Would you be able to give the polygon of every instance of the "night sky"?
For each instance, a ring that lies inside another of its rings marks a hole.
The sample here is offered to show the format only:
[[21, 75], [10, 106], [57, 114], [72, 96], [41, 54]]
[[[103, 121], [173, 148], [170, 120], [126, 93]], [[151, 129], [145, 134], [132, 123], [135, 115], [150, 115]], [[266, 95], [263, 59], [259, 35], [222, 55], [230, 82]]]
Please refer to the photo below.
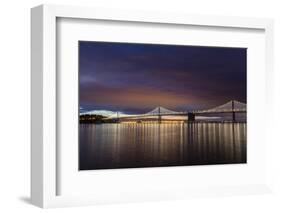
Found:
[[120, 111], [126, 113], [145, 113], [153, 109], [158, 106], [164, 107], [175, 111], [181, 111], [210, 108], [227, 102], [234, 99], [246, 103], [246, 60], [247, 50], [244, 48], [231, 48], [209, 47], [166, 45], [139, 44], [125, 43], [94, 42], [79, 41], [79, 69], [80, 85], [79, 87], [80, 111], [97, 110], [103, 110]]

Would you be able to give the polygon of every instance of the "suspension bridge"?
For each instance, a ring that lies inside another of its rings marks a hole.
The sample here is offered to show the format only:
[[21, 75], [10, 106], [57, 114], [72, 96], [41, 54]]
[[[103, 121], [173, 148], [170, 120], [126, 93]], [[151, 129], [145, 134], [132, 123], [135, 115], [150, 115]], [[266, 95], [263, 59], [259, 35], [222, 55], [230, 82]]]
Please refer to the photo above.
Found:
[[234, 100], [232, 100], [226, 103], [209, 109], [198, 110], [184, 111], [178, 112], [167, 109], [163, 107], [157, 107], [151, 111], [143, 114], [129, 115], [118, 112], [115, 113], [106, 118], [105, 120], [111, 120], [116, 122], [123, 121], [134, 120], [139, 120], [153, 117], [157, 119], [160, 124], [163, 116], [187, 116], [187, 120], [191, 122], [196, 120], [196, 116], [202, 115], [221, 114], [227, 113], [232, 115], [232, 121], [235, 122], [236, 120], [236, 114], [239, 113], [246, 113], [247, 111], [247, 104]]

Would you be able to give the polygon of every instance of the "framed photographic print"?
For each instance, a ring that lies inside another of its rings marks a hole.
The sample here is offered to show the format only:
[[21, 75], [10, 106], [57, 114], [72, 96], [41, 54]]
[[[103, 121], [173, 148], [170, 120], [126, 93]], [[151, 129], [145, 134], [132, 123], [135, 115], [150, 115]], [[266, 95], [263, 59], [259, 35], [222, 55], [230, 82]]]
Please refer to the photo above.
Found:
[[184, 197], [263, 193], [270, 191], [270, 162], [269, 158], [270, 140], [266, 130], [271, 125], [265, 112], [272, 107], [270, 92], [272, 88], [272, 20], [265, 19], [205, 16], [194, 16], [183, 14], [166, 14], [135, 11], [117, 11], [74, 7], [44, 5], [32, 9], [32, 176], [31, 199], [34, 204], [43, 207], [49, 207], [137, 201], [175, 199]]
[[247, 146], [246, 135], [246, 68], [246, 48], [240, 48], [146, 44], [79, 41], [79, 111], [80, 120], [79, 131], [79, 170], [173, 166], [242, 163], [246, 163], [246, 150]]

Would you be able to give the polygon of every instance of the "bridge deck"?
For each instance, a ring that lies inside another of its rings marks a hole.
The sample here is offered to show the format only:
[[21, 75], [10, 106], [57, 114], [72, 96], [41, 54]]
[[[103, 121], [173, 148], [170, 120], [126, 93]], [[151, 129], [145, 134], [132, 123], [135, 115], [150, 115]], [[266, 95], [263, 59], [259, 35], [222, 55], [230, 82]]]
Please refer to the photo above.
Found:
[[[189, 113], [195, 114], [195, 115], [212, 114], [230, 113], [246, 113], [246, 110], [222, 110], [220, 111], [199, 111], [181, 112], [171, 113], [149, 114], [144, 114], [128, 116], [122, 116], [118, 117], [119, 118], [117, 119], [121, 119], [134, 118], [141, 118], [159, 116], [188, 116]], [[113, 118], [106, 118], [109, 119], [116, 119], [118, 118], [116, 117], [111, 117]]]

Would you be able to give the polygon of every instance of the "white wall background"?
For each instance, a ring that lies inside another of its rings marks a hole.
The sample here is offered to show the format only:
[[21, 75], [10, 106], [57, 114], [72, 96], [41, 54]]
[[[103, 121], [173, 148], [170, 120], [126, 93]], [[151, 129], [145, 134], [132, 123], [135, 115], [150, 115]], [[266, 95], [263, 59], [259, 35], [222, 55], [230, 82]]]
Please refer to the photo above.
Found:
[[281, 63], [279, 59], [281, 55], [281, 3], [277, 0], [206, 0], [182, 0], [172, 0], [168, 1], [160, 0], [91, 0], [82, 0], [78, 1], [70, 0], [43, 1], [35, 0], [10, 0], [1, 2], [0, 13], [0, 24], [1, 28], [0, 37], [0, 62], [1, 66], [0, 89], [1, 98], [0, 111], [0, 134], [1, 138], [0, 159], [0, 212], [36, 212], [41, 210], [29, 204], [30, 152], [30, 72], [30, 8], [43, 3], [68, 4], [74, 5], [104, 7], [175, 12], [182, 12], [194, 14], [206, 14], [259, 17], [269, 17], [275, 19], [275, 94], [275, 117], [274, 121], [276, 133], [272, 135], [275, 152], [273, 157], [275, 161], [275, 192], [271, 195], [247, 196], [204, 199], [194, 199], [182, 201], [176, 201], [149, 203], [125, 204], [64, 209], [52, 209], [46, 211], [59, 212], [67, 211], [72, 212], [82, 211], [87, 212], [210, 212], [236, 212], [281, 212], [281, 168], [278, 164], [281, 160], [280, 154], [281, 148], [281, 138], [278, 138], [277, 131], [281, 130], [279, 122], [281, 105]]

